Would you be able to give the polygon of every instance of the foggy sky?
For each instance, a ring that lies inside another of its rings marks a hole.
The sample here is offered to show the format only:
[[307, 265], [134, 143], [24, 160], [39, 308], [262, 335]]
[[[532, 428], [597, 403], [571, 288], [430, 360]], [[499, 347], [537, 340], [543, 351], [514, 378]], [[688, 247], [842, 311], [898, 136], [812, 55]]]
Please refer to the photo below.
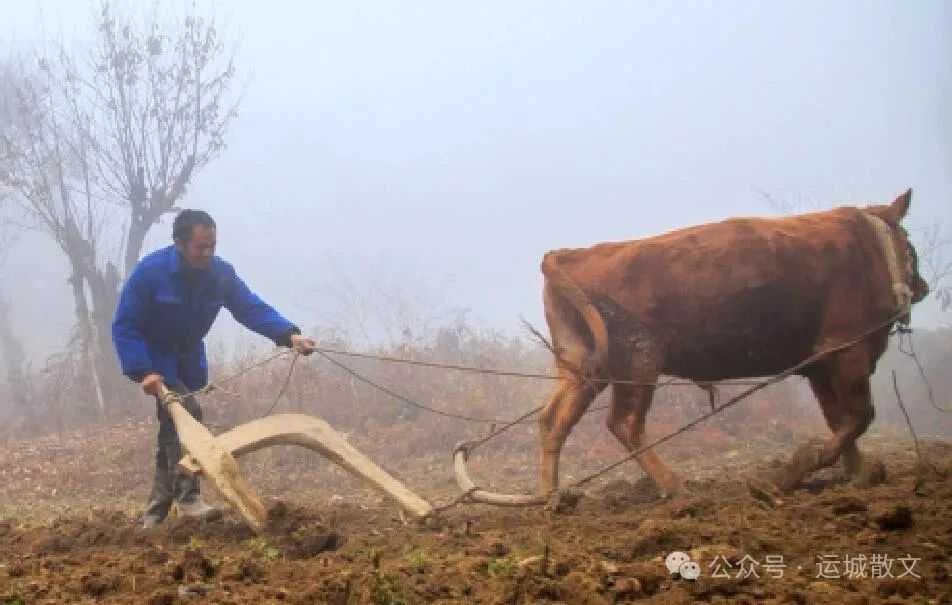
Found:
[[[548, 2], [410, 3], [268, 2], [244, 0], [198, 6], [216, 12], [231, 39], [239, 40], [237, 63], [245, 97], [223, 156], [199, 175], [181, 205], [208, 209], [219, 223], [219, 254], [233, 263], [251, 287], [304, 328], [329, 322], [342, 311], [325, 290], [347, 277], [361, 291], [384, 275], [383, 291], [401, 284], [419, 307], [470, 306], [475, 320], [513, 331], [520, 314], [541, 325], [541, 256], [549, 249], [640, 237], [683, 226], [739, 215], [773, 214], [759, 192], [818, 203], [887, 201], [912, 186], [912, 228], [941, 220], [952, 230], [952, 4], [945, 2], [692, 2], [679, 4]], [[24, 235], [0, 271], [20, 329], [33, 354], [61, 347], [73, 318], [65, 265], [45, 240]], [[72, 41], [88, 35], [90, 9], [81, 1], [2, 2], [1, 44], [12, 50], [28, 47], [41, 28]], [[147, 252], [169, 242], [169, 224], [154, 228]], [[917, 324], [932, 324], [938, 315], [920, 304], [914, 316]], [[226, 312], [216, 333], [232, 335]]]

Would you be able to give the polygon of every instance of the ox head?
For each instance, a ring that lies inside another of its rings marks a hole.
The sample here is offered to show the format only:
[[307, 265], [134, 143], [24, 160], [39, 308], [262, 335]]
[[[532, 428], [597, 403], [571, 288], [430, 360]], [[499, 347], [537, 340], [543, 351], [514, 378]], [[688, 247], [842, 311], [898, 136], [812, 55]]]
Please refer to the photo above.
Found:
[[912, 303], [917, 303], [924, 299], [929, 293], [929, 286], [919, 273], [917, 253], [902, 222], [908, 212], [911, 203], [912, 189], [908, 190], [897, 197], [892, 203], [872, 206], [865, 208], [867, 212], [883, 220], [888, 226], [897, 245], [897, 252], [900, 256], [899, 261], [905, 268], [906, 283], [912, 292]]

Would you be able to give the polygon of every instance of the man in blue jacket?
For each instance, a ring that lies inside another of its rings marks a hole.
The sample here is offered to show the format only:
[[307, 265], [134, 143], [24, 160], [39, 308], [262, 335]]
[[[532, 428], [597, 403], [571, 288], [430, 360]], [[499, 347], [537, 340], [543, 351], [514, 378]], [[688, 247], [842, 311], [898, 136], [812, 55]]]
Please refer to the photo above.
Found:
[[[302, 336], [298, 328], [251, 291], [237, 275], [233, 266], [215, 255], [216, 227], [214, 220], [204, 211], [186, 209], [177, 216], [173, 225], [174, 245], [152, 252], [139, 262], [123, 287], [112, 327], [113, 339], [124, 375], [141, 384], [145, 392], [156, 397], [159, 427], [154, 484], [143, 518], [144, 527], [153, 528], [165, 519], [174, 500], [183, 515], [209, 520], [221, 517], [221, 511], [206, 504], [201, 498], [198, 479], [176, 470], [182, 451], [170, 414], [158, 401], [159, 386], [163, 383], [169, 388], [183, 394], [198, 390], [207, 384], [208, 370], [203, 340], [222, 307], [227, 308], [239, 323], [283, 346], [291, 347], [308, 355], [316, 345], [312, 339]], [[186, 409], [199, 421], [203, 412], [193, 396], [183, 398]]]

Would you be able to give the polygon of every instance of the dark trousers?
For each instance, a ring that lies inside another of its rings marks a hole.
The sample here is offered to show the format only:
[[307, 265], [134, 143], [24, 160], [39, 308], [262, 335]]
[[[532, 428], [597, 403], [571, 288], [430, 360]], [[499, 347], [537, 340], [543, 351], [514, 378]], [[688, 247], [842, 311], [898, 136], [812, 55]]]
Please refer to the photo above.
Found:
[[[198, 477], [189, 475], [178, 470], [177, 465], [182, 456], [182, 448], [171, 416], [166, 408], [156, 399], [159, 428], [156, 452], [156, 463], [154, 480], [145, 515], [165, 519], [174, 500], [183, 503], [192, 503], [199, 499], [200, 495], [199, 481]], [[183, 397], [183, 406], [198, 421], [202, 421], [202, 410], [197, 400], [192, 396]], [[180, 382], [168, 386], [176, 392], [183, 394], [189, 390]]]

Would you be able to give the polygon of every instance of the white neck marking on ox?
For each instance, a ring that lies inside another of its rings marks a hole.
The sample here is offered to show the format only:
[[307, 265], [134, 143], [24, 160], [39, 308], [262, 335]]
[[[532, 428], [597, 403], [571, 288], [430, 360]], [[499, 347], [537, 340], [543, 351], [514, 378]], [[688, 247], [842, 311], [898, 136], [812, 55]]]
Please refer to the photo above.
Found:
[[900, 267], [896, 249], [896, 243], [889, 225], [883, 219], [862, 211], [863, 216], [873, 228], [876, 234], [889, 270], [893, 293], [896, 298], [897, 305], [900, 310], [910, 309], [913, 294]]

